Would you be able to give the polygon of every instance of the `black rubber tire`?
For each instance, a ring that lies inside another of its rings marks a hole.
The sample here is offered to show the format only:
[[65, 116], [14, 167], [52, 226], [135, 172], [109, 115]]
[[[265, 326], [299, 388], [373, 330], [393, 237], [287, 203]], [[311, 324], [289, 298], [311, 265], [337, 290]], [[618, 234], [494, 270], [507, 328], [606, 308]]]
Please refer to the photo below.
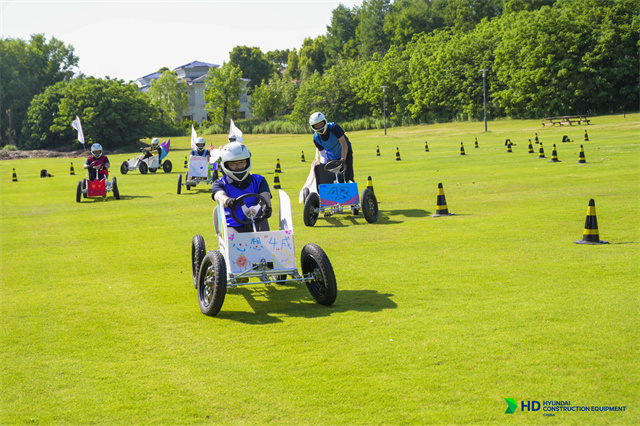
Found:
[[149, 169], [147, 164], [143, 162], [140, 162], [139, 166], [139, 170], [142, 175], [147, 174]]
[[182, 174], [179, 174], [178, 178], [177, 189], [177, 194], [181, 194], [182, 178]]
[[195, 235], [192, 240], [192, 275], [194, 287], [197, 289], [198, 281], [199, 269], [206, 254], [205, 242], [203, 237], [200, 235]]
[[129, 162], [125, 161], [121, 164], [120, 169], [121, 174], [127, 174], [129, 170], [128, 163]]
[[152, 173], [156, 173], [157, 169], [158, 168], [149, 168], [149, 172]]
[[309, 195], [310, 191], [309, 188], [305, 188], [307, 187], [303, 188], [303, 203], [304, 203]]
[[363, 215], [368, 223], [375, 223], [378, 219], [378, 205], [376, 197], [372, 189], [368, 187], [362, 192], [361, 203], [362, 211]]
[[117, 185], [116, 177], [115, 176], [112, 180], [112, 189], [114, 196], [116, 200], [120, 200], [120, 196], [119, 189]]
[[169, 160], [165, 160], [162, 164], [162, 168], [165, 173], [170, 173], [172, 170], [172, 164]]
[[87, 180], [85, 177], [82, 181], [82, 196], [83, 198], [87, 198]]
[[310, 227], [314, 226], [317, 221], [320, 212], [314, 212], [313, 209], [317, 209], [320, 205], [319, 196], [316, 192], [311, 192], [307, 197], [304, 204], [303, 217], [305, 225]]
[[198, 279], [198, 299], [200, 308], [202, 313], [209, 316], [213, 316], [217, 315], [223, 305], [227, 289], [226, 281], [227, 277], [226, 266], [223, 255], [218, 251], [214, 250], [207, 253], [204, 258], [199, 270]]
[[333, 268], [325, 252], [317, 244], [308, 244], [302, 248], [301, 257], [301, 267], [303, 274], [313, 273], [317, 278], [316, 280], [307, 282], [307, 288], [317, 303], [328, 306], [332, 305], [335, 301], [337, 296], [337, 284]]
[[82, 181], [78, 181], [76, 195], [76, 202], [80, 203], [82, 196]]

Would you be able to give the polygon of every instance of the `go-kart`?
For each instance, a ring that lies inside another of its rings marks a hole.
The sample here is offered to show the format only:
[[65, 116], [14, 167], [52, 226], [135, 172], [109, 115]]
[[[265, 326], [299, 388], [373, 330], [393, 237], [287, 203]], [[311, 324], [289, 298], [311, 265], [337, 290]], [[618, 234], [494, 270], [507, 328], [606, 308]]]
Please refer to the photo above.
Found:
[[205, 183], [210, 186], [218, 177], [218, 166], [219, 150], [212, 150], [209, 163], [205, 157], [195, 156], [190, 156], [188, 169], [184, 174], [184, 180], [182, 174], [179, 173], [177, 187], [177, 194], [181, 194], [183, 184], [189, 190], [201, 183]]
[[[126, 174], [130, 171], [138, 169], [141, 174], [146, 174], [149, 172], [154, 173], [161, 167], [165, 173], [170, 173], [172, 169], [172, 164], [170, 160], [164, 160], [168, 154], [170, 147], [170, 139], [160, 144], [161, 151], [160, 154], [156, 153], [146, 158], [143, 152], [134, 159], [130, 159], [122, 163], [120, 168], [121, 174]], [[139, 149], [144, 152], [147, 148], [143, 148]]]
[[[76, 194], [76, 201], [80, 203], [81, 198], [96, 197], [106, 197], [107, 192], [113, 192], [115, 199], [120, 200], [120, 195], [115, 176], [110, 183], [105, 175], [102, 179], [97, 179], [91, 180], [87, 177], [78, 182]], [[93, 166], [96, 170], [96, 176], [99, 177], [100, 166]]]
[[[219, 250], [206, 251], [204, 239], [201, 235], [195, 235], [192, 240], [192, 273], [194, 285], [197, 290], [199, 305], [202, 313], [209, 316], [217, 315], [223, 304], [228, 289], [241, 285], [266, 284], [305, 283], [310, 293], [317, 303], [328, 306], [333, 304], [337, 295], [337, 286], [333, 268], [325, 252], [317, 244], [308, 244], [303, 247], [300, 257], [301, 274], [296, 267], [290, 199], [284, 191], [279, 190], [279, 230], [262, 232], [256, 232], [255, 221], [267, 206], [267, 201], [261, 194], [245, 194], [237, 198], [238, 205], [242, 206], [247, 218], [239, 221], [232, 209], [232, 215], [237, 222], [244, 224], [252, 224], [254, 231], [242, 233], [229, 233], [227, 229], [224, 206], [219, 202], [213, 213], [213, 221], [218, 241]], [[253, 196], [259, 200], [259, 204], [249, 209], [245, 205], [245, 201]]]
[[314, 166], [315, 179], [317, 192], [311, 191], [307, 188], [303, 188], [303, 199], [304, 203], [303, 216], [305, 226], [314, 226], [321, 212], [326, 217], [343, 212], [345, 208], [349, 209], [353, 215], [358, 215], [361, 208], [364, 217], [368, 223], [375, 223], [378, 218], [378, 203], [372, 188], [367, 187], [362, 193], [361, 199], [359, 195], [357, 183], [353, 182], [345, 182], [344, 174], [347, 168], [343, 160], [331, 160], [324, 164], [318, 164]]

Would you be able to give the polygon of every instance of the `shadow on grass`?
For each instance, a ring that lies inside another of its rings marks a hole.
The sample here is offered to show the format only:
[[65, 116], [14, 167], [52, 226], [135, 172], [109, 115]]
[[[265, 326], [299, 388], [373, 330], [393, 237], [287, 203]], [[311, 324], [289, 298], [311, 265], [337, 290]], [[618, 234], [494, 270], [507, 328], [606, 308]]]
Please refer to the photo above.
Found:
[[138, 198], [153, 198], [150, 196], [142, 195], [138, 196], [130, 195], [120, 195], [120, 200], [116, 200], [113, 195], [109, 195], [106, 197], [93, 197], [83, 198], [80, 203], [95, 203], [110, 202], [114, 202], [132, 200]]
[[377, 312], [386, 309], [397, 309], [397, 304], [391, 300], [392, 294], [385, 294], [372, 290], [338, 290], [337, 298], [333, 306], [326, 306], [315, 303], [305, 285], [288, 286], [284, 285], [271, 286], [239, 287], [233, 289], [227, 294], [226, 299], [236, 297], [243, 296], [254, 312], [225, 311], [224, 306], [218, 314], [217, 318], [235, 321], [243, 323], [257, 325], [283, 322], [282, 316], [305, 318], [316, 318], [349, 311], [368, 312]]

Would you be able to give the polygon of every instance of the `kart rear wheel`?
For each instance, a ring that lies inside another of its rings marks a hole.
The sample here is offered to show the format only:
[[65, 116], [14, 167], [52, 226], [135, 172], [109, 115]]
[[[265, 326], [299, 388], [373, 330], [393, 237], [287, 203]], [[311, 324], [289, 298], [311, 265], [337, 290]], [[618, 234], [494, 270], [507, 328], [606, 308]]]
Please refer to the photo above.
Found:
[[307, 197], [304, 204], [303, 217], [305, 225], [310, 227], [314, 226], [318, 218], [319, 212], [316, 210], [320, 207], [319, 196], [316, 192], [311, 192]]
[[198, 299], [200, 308], [202, 313], [209, 316], [215, 316], [220, 310], [223, 304], [227, 289], [226, 279], [227, 277], [226, 266], [223, 255], [218, 251], [214, 250], [207, 253], [204, 258], [199, 270], [198, 279]]
[[81, 201], [82, 195], [82, 181], [79, 181], [77, 185], [76, 197], [76, 201], [79, 203]]
[[169, 160], [165, 160], [162, 164], [162, 168], [165, 173], [170, 173], [172, 169], [172, 164]]
[[303, 197], [303, 203], [305, 202], [310, 192], [309, 188], [305, 188], [307, 187], [303, 188], [303, 193], [302, 191]]
[[128, 163], [129, 162], [125, 161], [121, 164], [120, 168], [121, 174], [127, 174], [129, 170]]
[[179, 174], [178, 178], [177, 189], [177, 194], [181, 194], [182, 178], [182, 174]]
[[87, 179], [85, 178], [83, 178], [82, 183], [82, 196], [83, 198], [87, 198]]
[[149, 169], [147, 164], [143, 162], [140, 162], [139, 166], [139, 170], [142, 175], [147, 174]]
[[198, 281], [199, 269], [206, 254], [205, 242], [203, 237], [200, 235], [195, 235], [192, 240], [192, 275], [194, 287], [197, 289]]
[[368, 187], [362, 192], [362, 211], [365, 218], [368, 223], [373, 223], [377, 221], [378, 217], [378, 205], [376, 197], [372, 189]]
[[114, 196], [116, 200], [120, 200], [120, 195], [119, 190], [117, 184], [116, 178], [115, 176], [112, 180], [112, 189]]
[[157, 168], [149, 168], [149, 172], [151, 173], [155, 173], [157, 170]]
[[309, 291], [317, 303], [328, 306], [333, 304], [337, 296], [337, 284], [333, 268], [325, 252], [317, 244], [308, 244], [303, 247], [301, 254], [301, 268], [304, 275], [312, 274], [313, 279], [306, 284]]

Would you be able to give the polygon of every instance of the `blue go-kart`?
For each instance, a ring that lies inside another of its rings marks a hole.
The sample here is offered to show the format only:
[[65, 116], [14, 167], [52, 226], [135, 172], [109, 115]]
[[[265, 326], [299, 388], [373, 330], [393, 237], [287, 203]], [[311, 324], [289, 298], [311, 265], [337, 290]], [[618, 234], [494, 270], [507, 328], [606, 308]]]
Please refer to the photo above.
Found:
[[318, 164], [314, 168], [317, 192], [310, 191], [307, 187], [303, 191], [304, 207], [303, 211], [304, 225], [314, 227], [321, 212], [326, 218], [343, 212], [347, 209], [355, 216], [359, 215], [360, 210], [368, 223], [375, 223], [378, 218], [378, 203], [372, 188], [368, 187], [363, 191], [360, 198], [357, 183], [353, 182], [345, 182], [345, 176], [346, 166], [343, 160], [332, 160], [324, 164]]

